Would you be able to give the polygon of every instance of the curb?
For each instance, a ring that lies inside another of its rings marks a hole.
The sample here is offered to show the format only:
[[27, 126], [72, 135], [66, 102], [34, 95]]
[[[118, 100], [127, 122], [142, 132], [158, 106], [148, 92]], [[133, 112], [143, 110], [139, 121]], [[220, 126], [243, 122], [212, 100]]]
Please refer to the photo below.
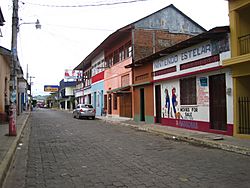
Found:
[[164, 136], [164, 137], [187, 142], [188, 142], [192, 144], [196, 144], [210, 147], [220, 149], [227, 151], [236, 153], [245, 155], [250, 156], [250, 150], [247, 148], [239, 146], [222, 143], [220, 143], [213, 141], [192, 137], [188, 137], [172, 133], [159, 131], [154, 129], [150, 129], [150, 128], [146, 131], [161, 134]]
[[[236, 153], [245, 155], [250, 156], [250, 149], [245, 147], [239, 146], [223, 143], [219, 143], [215, 141], [212, 141], [204, 139], [197, 138], [189, 136], [185, 136], [171, 132], [157, 130], [157, 129], [150, 127], [143, 127], [131, 124], [120, 122], [118, 123], [124, 126], [128, 126], [142, 131], [154, 133], [159, 134], [169, 139], [178, 140], [191, 143], [192, 144], [202, 145], [205, 146], [223, 150]], [[116, 122], [114, 122], [107, 120], [102, 119], [103, 121], [108, 122], [114, 124], [116, 124]]]
[[22, 123], [20, 130], [17, 133], [17, 135], [12, 143], [3, 160], [0, 165], [0, 186], [1, 188], [3, 184], [5, 179], [11, 163], [17, 147], [19, 141], [21, 137], [21, 135], [23, 131], [30, 116], [30, 112], [28, 115]]

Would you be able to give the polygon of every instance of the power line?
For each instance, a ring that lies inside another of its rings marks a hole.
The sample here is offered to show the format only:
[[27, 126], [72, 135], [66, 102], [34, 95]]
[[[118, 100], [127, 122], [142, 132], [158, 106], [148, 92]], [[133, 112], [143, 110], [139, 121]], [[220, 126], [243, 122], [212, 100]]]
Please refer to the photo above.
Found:
[[50, 24], [43, 24], [43, 26], [58, 27], [73, 29], [88, 30], [104, 31], [114, 31], [114, 29], [97, 28], [92, 28], [84, 27], [74, 26], [64, 25]]
[[74, 8], [91, 7], [108, 6], [123, 4], [135, 3], [137, 2], [148, 1], [150, 0], [131, 0], [127, 1], [123, 0], [125, 1], [114, 2], [106, 3], [88, 4], [71, 5], [58, 5], [42, 4], [27, 2], [23, 2], [22, 0], [22, 3], [27, 4], [38, 6], [48, 7], [53, 8]]

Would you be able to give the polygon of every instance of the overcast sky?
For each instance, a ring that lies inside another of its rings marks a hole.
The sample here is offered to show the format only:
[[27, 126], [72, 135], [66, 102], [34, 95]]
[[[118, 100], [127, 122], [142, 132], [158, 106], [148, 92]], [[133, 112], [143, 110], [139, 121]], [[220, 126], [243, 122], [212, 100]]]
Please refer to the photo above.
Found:
[[[118, 29], [171, 4], [175, 5], [181, 11], [203, 27], [208, 30], [214, 27], [227, 25], [229, 24], [228, 11], [228, 2], [224, 0], [147, 0], [124, 4], [100, 6], [78, 6], [85, 5], [91, 5], [129, 1], [132, 0], [38, 0], [19, 0], [19, 6], [20, 30], [18, 34], [18, 54], [25, 78], [28, 64], [29, 75], [33, 76], [32, 95], [40, 95], [49, 94], [42, 91], [44, 85], [58, 85], [60, 80], [63, 79], [65, 69], [73, 69], [109, 35]], [[0, 45], [9, 49], [11, 45], [11, 27], [12, 5], [12, 0], [1, 0], [1, 8], [6, 22], [2, 29], [3, 36], [0, 40]], [[38, 18], [42, 26], [41, 30], [36, 30], [34, 25], [25, 23], [35, 22]], [[66, 5], [66, 7], [56, 7], [52, 5]]]

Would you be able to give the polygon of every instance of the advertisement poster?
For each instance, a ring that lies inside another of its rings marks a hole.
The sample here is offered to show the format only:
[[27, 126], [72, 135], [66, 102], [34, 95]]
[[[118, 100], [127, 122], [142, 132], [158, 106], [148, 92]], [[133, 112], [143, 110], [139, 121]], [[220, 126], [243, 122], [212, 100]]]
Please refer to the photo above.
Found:
[[[178, 83], [174, 84], [175, 83], [171, 83], [167, 84], [163, 84], [162, 87], [162, 103], [163, 101], [162, 108], [162, 117], [165, 118], [181, 119], [186, 120], [193, 120], [197, 118], [198, 114], [198, 106], [196, 105], [181, 105], [180, 102], [180, 90], [179, 85]], [[205, 97], [204, 100], [207, 100]]]
[[198, 93], [197, 100], [198, 105], [207, 106], [209, 105], [209, 95], [208, 82], [208, 78], [206, 77], [201, 77], [196, 81], [198, 82], [197, 87], [198, 85], [198, 91], [197, 89]]
[[162, 117], [165, 118], [180, 118], [179, 103], [179, 88], [177, 84], [163, 84], [162, 87], [163, 95], [162, 93], [163, 98], [162, 111]]

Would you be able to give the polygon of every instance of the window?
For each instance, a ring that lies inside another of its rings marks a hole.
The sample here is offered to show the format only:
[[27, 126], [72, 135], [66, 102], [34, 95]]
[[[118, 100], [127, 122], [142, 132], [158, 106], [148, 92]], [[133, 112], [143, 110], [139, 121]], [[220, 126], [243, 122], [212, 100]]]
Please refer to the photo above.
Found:
[[132, 57], [132, 47], [131, 45], [128, 49], [128, 57]]
[[113, 109], [116, 110], [117, 110], [117, 94], [113, 94]]
[[121, 86], [123, 87], [129, 85], [129, 74], [122, 76], [121, 79]]
[[107, 65], [105, 66], [109, 67], [113, 66], [113, 65], [126, 59], [127, 58], [132, 57], [132, 50], [131, 41], [127, 42], [127, 43], [122, 45], [118, 48], [116, 48], [116, 50], [112, 52], [108, 55], [107, 54], [106, 61]]
[[131, 42], [128, 42], [125, 46], [125, 58], [128, 58], [132, 56], [132, 49]]
[[119, 61], [123, 61], [125, 59], [125, 55], [124, 48], [122, 46], [119, 50]]
[[196, 105], [197, 103], [196, 81], [196, 77], [192, 77], [190, 78], [185, 78], [180, 80], [180, 101], [181, 105]]
[[85, 104], [80, 107], [84, 108], [92, 108], [94, 107], [90, 104]]
[[108, 56], [106, 61], [106, 65], [104, 66], [108, 67], [111, 67], [113, 64], [113, 55], [112, 54]]
[[119, 50], [116, 50], [114, 53], [113, 64], [115, 64], [119, 62]]
[[88, 70], [84, 73], [84, 80], [85, 86], [89, 86], [91, 83], [91, 70], [92, 69]]

